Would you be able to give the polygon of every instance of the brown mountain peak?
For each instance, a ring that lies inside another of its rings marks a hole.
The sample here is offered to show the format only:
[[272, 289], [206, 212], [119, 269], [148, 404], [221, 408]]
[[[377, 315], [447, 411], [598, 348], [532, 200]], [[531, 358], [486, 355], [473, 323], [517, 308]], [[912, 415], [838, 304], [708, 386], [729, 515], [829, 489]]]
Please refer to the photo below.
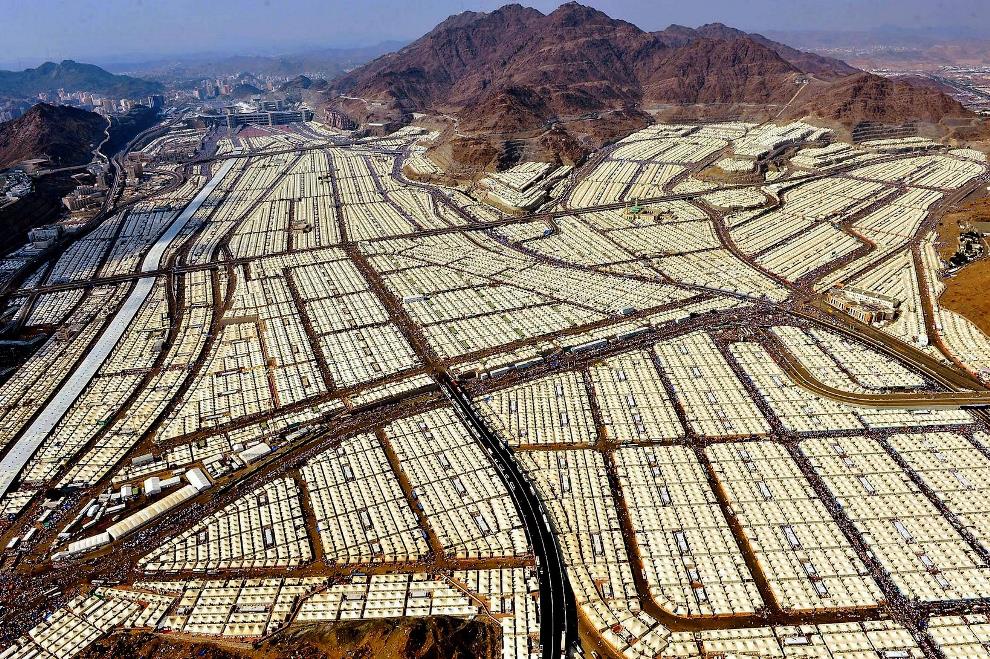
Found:
[[58, 165], [69, 165], [84, 164], [90, 160], [92, 148], [103, 136], [107, 121], [100, 115], [77, 108], [38, 103], [17, 119], [0, 124], [0, 170], [27, 159], [48, 156]]
[[626, 22], [613, 19], [603, 12], [594, 8], [574, 1], [570, 1], [561, 5], [547, 16], [550, 22], [559, 25], [573, 27], [588, 25], [592, 23], [607, 24]]
[[[502, 140], [515, 131], [537, 134], [552, 126], [559, 132], [570, 128], [587, 136], [590, 148], [648, 119], [643, 109], [675, 105], [714, 108], [723, 114], [734, 106], [783, 106], [794, 97], [804, 73], [813, 83], [787, 110], [806, 115], [804, 103], [834, 82], [862, 73], [843, 62], [807, 52], [715, 22], [695, 29], [674, 25], [653, 34], [578, 2], [567, 2], [548, 14], [515, 3], [489, 13], [467, 13], [451, 17], [396, 54], [380, 58], [335, 81], [332, 89], [362, 101], [329, 97], [338, 108], [357, 113], [358, 120], [406, 120], [414, 111], [455, 116], [461, 132], [478, 131], [478, 139]], [[874, 83], [842, 87], [852, 106], [869, 117], [886, 115], [869, 97], [898, 108], [891, 116], [911, 115], [913, 106], [923, 116], [933, 116], [941, 110], [956, 112], [950, 100], [916, 94], [911, 87], [898, 88], [896, 102], [884, 86]], [[820, 97], [821, 107], [834, 114]]]

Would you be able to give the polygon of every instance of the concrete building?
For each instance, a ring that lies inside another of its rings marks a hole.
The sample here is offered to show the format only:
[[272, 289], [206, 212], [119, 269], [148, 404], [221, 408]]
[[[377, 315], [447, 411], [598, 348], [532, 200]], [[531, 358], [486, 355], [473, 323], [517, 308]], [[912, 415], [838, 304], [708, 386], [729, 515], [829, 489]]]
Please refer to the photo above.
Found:
[[132, 152], [128, 154], [125, 163], [125, 168], [128, 179], [137, 180], [143, 176], [144, 172], [143, 165], [149, 158], [139, 151], [137, 152]]
[[53, 224], [34, 228], [29, 231], [28, 236], [29, 240], [35, 248], [41, 249], [45, 249], [59, 239], [63, 232], [62, 227], [58, 225]]
[[871, 324], [892, 321], [896, 316], [900, 301], [888, 296], [849, 286], [845, 287], [837, 286], [828, 293], [827, 302], [832, 306], [863, 322]]
[[310, 121], [314, 115], [312, 111], [305, 108], [294, 111], [265, 111], [242, 113], [237, 112], [235, 107], [226, 107], [225, 112], [228, 130], [232, 131], [237, 127], [243, 125], [264, 125], [271, 126]]
[[77, 187], [74, 191], [62, 199], [65, 206], [71, 211], [81, 210], [90, 207], [99, 205], [103, 201], [106, 191], [104, 187], [83, 185]]
[[328, 108], [326, 111], [326, 122], [333, 127], [342, 130], [354, 130], [357, 128], [357, 124], [344, 113], [334, 110]]
[[279, 112], [284, 110], [284, 103], [282, 99], [270, 100], [265, 100], [257, 96], [254, 100], [256, 109], [259, 112]]

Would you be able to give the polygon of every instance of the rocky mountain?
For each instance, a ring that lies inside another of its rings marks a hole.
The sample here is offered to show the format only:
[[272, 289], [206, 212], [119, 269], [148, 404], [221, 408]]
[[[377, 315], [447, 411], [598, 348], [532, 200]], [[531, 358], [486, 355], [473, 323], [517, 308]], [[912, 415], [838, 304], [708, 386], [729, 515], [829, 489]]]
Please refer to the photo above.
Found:
[[290, 103], [304, 102], [318, 108], [323, 102], [324, 95], [329, 85], [326, 79], [314, 78], [304, 75], [299, 75], [279, 85], [274, 91], [274, 95], [282, 98]]
[[20, 71], [0, 71], [0, 95], [19, 97], [28, 97], [43, 93], [51, 93], [63, 88], [66, 92], [88, 91], [120, 98], [131, 97], [138, 97], [160, 92], [162, 88], [161, 84], [128, 76], [112, 74], [97, 66], [65, 60], [60, 63], [47, 62], [36, 68], [31, 68]]
[[926, 121], [936, 121], [944, 117], [967, 117], [973, 114], [957, 101], [937, 89], [859, 72], [836, 81], [827, 87], [807, 96], [799, 106], [788, 114], [793, 117], [802, 114], [811, 114], [847, 125], [851, 125], [863, 120], [885, 123], [898, 123], [914, 119]]
[[69, 106], [56, 106], [40, 102], [18, 119], [0, 124], [0, 170], [23, 160], [46, 156], [59, 166], [86, 164], [92, 159], [92, 149], [104, 139], [107, 121], [97, 114]]
[[717, 22], [694, 29], [682, 26], [674, 25], [656, 34], [672, 45], [679, 43], [683, 45], [699, 38], [706, 38], [727, 41], [743, 38], [750, 39], [772, 50], [798, 70], [826, 80], [858, 73], [859, 70], [838, 59], [802, 51], [772, 40], [760, 34], [744, 32]]
[[126, 113], [112, 117], [110, 129], [110, 138], [106, 143], [102, 150], [104, 154], [111, 155], [124, 148], [129, 141], [140, 132], [150, 128], [158, 119], [159, 115], [158, 111], [143, 105], [136, 105]]
[[785, 103], [794, 92], [793, 80], [801, 72], [770, 49], [748, 38], [724, 40], [701, 37], [682, 46], [665, 48], [660, 58], [646, 64], [639, 77], [645, 103]]
[[[786, 101], [794, 93], [793, 79], [807, 73], [828, 82], [861, 72], [839, 60], [797, 50], [757, 34], [750, 34], [716, 23], [693, 29], [675, 25], [652, 34], [591, 8], [570, 1], [548, 15], [519, 5], [508, 5], [491, 13], [466, 12], [449, 18], [420, 39], [397, 52], [379, 58], [336, 80], [333, 87], [352, 96], [389, 101], [399, 110], [458, 110], [482, 103], [505, 105], [508, 96], [519, 98], [533, 92], [543, 99], [542, 116], [580, 113], [631, 104], [672, 103], [768, 103]], [[534, 109], [524, 103], [526, 113]]]
[[894, 80], [862, 72], [836, 81], [815, 93], [809, 94], [791, 114], [811, 114], [849, 125], [865, 120], [887, 123], [898, 123], [913, 119], [936, 122], [945, 117], [963, 117], [973, 115], [958, 102], [933, 86], [922, 86], [903, 80]]
[[[821, 112], [825, 118], [846, 122], [916, 119], [936, 121], [947, 114], [967, 114], [959, 105], [936, 91], [887, 81], [860, 71], [836, 59], [805, 52], [716, 23], [693, 29], [675, 25], [652, 33], [575, 2], [568, 2], [549, 14], [518, 5], [508, 5], [490, 13], [467, 12], [450, 17], [421, 38], [394, 53], [383, 56], [333, 81], [328, 97], [331, 103], [358, 121], [402, 120], [417, 111], [445, 115], [457, 121], [456, 137], [507, 136], [565, 125], [572, 135], [592, 149], [637, 125], [634, 119], [672, 107], [701, 106], [708, 115], [743, 106], [780, 107], [791, 102], [787, 113]], [[810, 80], [806, 90], [796, 84]]]
[[[390, 101], [400, 110], [459, 109], [483, 103], [505, 104], [507, 95], [518, 97], [531, 91], [544, 99], [543, 118], [639, 104], [662, 103], [775, 102], [794, 94], [790, 80], [804, 71], [768, 45], [741, 32], [715, 25], [695, 30], [673, 26], [664, 32], [648, 33], [629, 23], [610, 18], [600, 11], [571, 2], [547, 15], [519, 5], [509, 5], [489, 14], [468, 12], [451, 17], [422, 38], [397, 52], [380, 58], [337, 80], [334, 87], [351, 95]], [[775, 46], [796, 61], [803, 61], [782, 45]], [[814, 68], [826, 71], [830, 66], [823, 62]]]

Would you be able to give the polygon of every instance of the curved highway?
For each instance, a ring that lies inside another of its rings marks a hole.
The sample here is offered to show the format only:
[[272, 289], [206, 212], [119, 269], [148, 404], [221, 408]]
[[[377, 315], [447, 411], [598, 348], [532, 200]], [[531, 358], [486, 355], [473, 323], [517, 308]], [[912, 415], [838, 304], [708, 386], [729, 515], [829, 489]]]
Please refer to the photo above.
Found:
[[965, 407], [983, 407], [990, 406], [990, 391], [956, 391], [868, 393], [843, 390], [824, 383], [816, 378], [797, 357], [792, 354], [773, 334], [768, 332], [763, 335], [773, 347], [772, 354], [777, 357], [776, 361], [788, 378], [798, 386], [818, 396], [853, 406], [872, 408], [945, 409], [957, 409]]
[[453, 405], [455, 411], [475, 439], [480, 442], [492, 458], [500, 476], [514, 502], [525, 527], [538, 562], [540, 589], [539, 616], [543, 659], [555, 659], [569, 654], [569, 650], [577, 641], [577, 612], [574, 597], [566, 573], [557, 539], [548, 517], [535, 491], [514, 459], [508, 446], [496, 436], [477, 415], [463, 390], [443, 372], [438, 379], [443, 392]]

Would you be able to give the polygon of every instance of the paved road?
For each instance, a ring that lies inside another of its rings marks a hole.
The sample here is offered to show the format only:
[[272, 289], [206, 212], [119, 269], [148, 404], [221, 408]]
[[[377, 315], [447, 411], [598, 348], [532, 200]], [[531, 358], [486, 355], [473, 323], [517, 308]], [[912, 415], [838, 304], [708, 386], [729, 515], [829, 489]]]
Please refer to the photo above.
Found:
[[359, 140], [341, 139], [318, 143], [302, 144], [288, 147], [273, 149], [261, 149], [251, 150], [244, 148], [240, 149], [235, 153], [228, 153], [220, 155], [200, 157], [184, 162], [188, 165], [198, 165], [215, 161], [233, 158], [244, 158], [261, 157], [292, 153], [297, 154], [308, 151], [347, 147], [348, 146], [366, 147], [370, 150], [383, 155], [401, 155], [401, 151], [394, 149], [381, 147], [372, 142], [363, 142]]
[[[470, 231], [484, 231], [508, 225], [537, 221], [542, 221], [554, 224], [557, 218], [587, 214], [607, 210], [619, 210], [629, 206], [629, 202], [615, 202], [572, 210], [543, 212], [507, 217], [499, 220], [485, 221], [476, 221], [465, 215], [462, 209], [454, 204], [448, 207], [463, 216], [467, 223], [455, 226], [441, 227], [391, 235], [364, 239], [358, 242], [369, 243], [391, 241], [408, 238], [412, 239], [417, 238]], [[44, 293], [83, 287], [115, 283], [132, 279], [154, 277], [168, 273], [194, 269], [207, 269], [222, 265], [254, 261], [261, 257], [245, 257], [224, 261], [215, 261], [190, 267], [180, 266], [165, 270], [143, 271], [104, 277], [95, 277], [87, 280], [20, 288], [15, 291], [19, 295]], [[658, 197], [641, 199], [640, 204], [645, 204], [679, 200], [690, 200], [710, 193], [705, 191], [673, 194]], [[298, 251], [318, 251], [326, 248], [318, 247]], [[403, 181], [413, 185], [428, 188], [427, 186], [410, 181]], [[119, 209], [133, 202], [128, 202], [117, 207]], [[354, 241], [346, 240], [341, 244], [347, 244]], [[718, 288], [719, 293], [725, 292]]]
[[[0, 460], [0, 496], [6, 494], [25, 465], [100, 369], [149, 295], [155, 282], [155, 278], [147, 277], [138, 280], [131, 292], [99, 338], [59, 390], [53, 396], [16, 443]], [[165, 250], [237, 161], [231, 159], [226, 161], [217, 173], [159, 237], [148, 252], [141, 265], [142, 272], [152, 272], [158, 270]]]
[[799, 307], [789, 310], [793, 314], [829, 328], [834, 331], [865, 343], [879, 352], [895, 359], [906, 361], [923, 375], [953, 391], [987, 391], [986, 387], [966, 373], [941, 363], [925, 353], [889, 335], [870, 325], [861, 322], [831, 307], [822, 300], [811, 300], [810, 305], [823, 315], [816, 315]]
[[505, 444], [490, 431], [477, 415], [465, 394], [455, 382], [441, 374], [439, 381], [443, 392], [453, 404], [455, 411], [476, 439], [487, 449], [524, 523], [534, 552], [539, 562], [540, 602], [540, 635], [544, 659], [557, 659], [576, 643], [578, 622], [575, 601], [564, 567], [557, 539], [539, 499]]
[[787, 376], [798, 386], [819, 396], [853, 406], [870, 408], [923, 409], [959, 409], [965, 407], [983, 407], [990, 406], [990, 391], [908, 392], [867, 393], [842, 390], [831, 386], [817, 379], [775, 336], [768, 332], [764, 336], [773, 346], [779, 359], [778, 363]]

